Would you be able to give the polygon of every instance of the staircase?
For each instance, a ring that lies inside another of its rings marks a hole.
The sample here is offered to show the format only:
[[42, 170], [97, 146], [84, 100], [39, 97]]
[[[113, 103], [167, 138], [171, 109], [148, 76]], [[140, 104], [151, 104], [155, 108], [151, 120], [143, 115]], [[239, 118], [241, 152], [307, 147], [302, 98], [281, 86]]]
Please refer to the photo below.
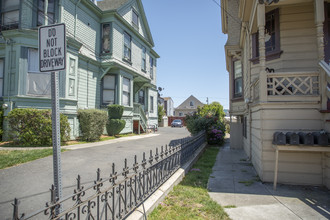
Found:
[[133, 119], [134, 121], [138, 121], [138, 129], [137, 133], [144, 133], [146, 132], [148, 127], [147, 125], [147, 121], [148, 121], [144, 111], [141, 105], [137, 103], [134, 103], [134, 115]]

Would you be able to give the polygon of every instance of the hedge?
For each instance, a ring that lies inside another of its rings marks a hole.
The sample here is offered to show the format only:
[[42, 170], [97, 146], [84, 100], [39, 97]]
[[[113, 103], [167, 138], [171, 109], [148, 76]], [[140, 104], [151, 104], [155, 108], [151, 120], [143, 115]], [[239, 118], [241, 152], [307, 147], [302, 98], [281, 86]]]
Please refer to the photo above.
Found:
[[[16, 144], [23, 146], [52, 146], [52, 127], [51, 110], [39, 110], [30, 108], [22, 109], [17, 108], [8, 113], [9, 130], [9, 138]], [[61, 142], [69, 140], [71, 131], [67, 116], [60, 114], [60, 126]]]
[[103, 133], [105, 126], [107, 122], [107, 112], [105, 111], [94, 109], [89, 109], [85, 110], [78, 110], [78, 117], [80, 126], [81, 134], [81, 139], [87, 141], [94, 141], [99, 140], [101, 136]]

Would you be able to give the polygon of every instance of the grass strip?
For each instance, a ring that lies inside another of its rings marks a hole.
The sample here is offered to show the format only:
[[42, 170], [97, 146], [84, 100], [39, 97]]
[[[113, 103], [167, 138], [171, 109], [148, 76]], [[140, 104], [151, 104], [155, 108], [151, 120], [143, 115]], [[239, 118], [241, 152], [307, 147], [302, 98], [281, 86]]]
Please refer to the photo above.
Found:
[[[53, 150], [51, 147], [50, 149], [46, 149], [26, 150], [0, 150], [0, 169], [2, 169], [13, 166], [31, 161], [49, 156], [53, 154]], [[65, 149], [61, 149], [61, 152], [67, 151]]]
[[175, 186], [165, 199], [147, 218], [151, 220], [170, 220], [174, 219], [178, 220], [189, 219], [229, 219], [228, 216], [220, 205], [211, 199], [208, 193], [207, 186], [209, 177], [212, 172], [212, 168], [215, 162], [219, 147], [207, 147], [201, 158], [196, 162], [190, 171], [179, 185]]

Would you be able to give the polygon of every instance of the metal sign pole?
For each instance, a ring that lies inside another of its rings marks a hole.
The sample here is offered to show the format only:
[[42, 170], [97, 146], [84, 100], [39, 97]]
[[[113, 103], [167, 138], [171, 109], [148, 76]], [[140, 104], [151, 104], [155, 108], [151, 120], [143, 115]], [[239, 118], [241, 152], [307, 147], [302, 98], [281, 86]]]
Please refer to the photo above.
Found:
[[[54, 183], [56, 195], [57, 198], [60, 199], [62, 198], [62, 184], [61, 161], [60, 128], [60, 121], [59, 100], [58, 75], [58, 72], [51, 72], [51, 87], [52, 109], [52, 131], [53, 153], [53, 161], [54, 179]], [[56, 213], [59, 214], [61, 210], [61, 205], [60, 207], [56, 209]]]

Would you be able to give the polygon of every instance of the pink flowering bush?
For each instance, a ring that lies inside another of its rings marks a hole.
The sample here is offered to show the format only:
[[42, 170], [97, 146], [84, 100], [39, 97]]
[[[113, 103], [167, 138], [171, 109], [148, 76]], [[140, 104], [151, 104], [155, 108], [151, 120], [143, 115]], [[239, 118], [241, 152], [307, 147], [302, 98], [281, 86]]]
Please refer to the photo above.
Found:
[[223, 144], [224, 140], [225, 133], [223, 128], [222, 127], [224, 126], [216, 125], [210, 128], [207, 133], [207, 139], [209, 144], [214, 144], [219, 145]]

